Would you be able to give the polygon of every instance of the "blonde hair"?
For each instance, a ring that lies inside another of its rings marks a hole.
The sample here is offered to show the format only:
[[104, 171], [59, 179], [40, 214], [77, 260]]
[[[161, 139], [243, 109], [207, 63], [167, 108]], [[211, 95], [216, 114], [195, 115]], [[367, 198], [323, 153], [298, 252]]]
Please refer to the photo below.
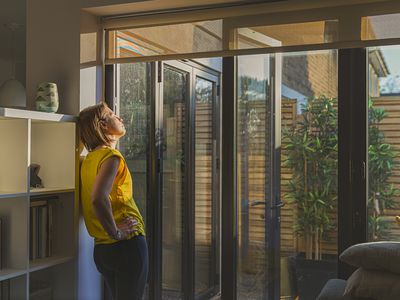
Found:
[[105, 119], [106, 115], [106, 108], [108, 108], [107, 104], [103, 102], [86, 108], [81, 111], [78, 116], [78, 125], [80, 138], [82, 142], [88, 151], [92, 151], [97, 147], [103, 145], [110, 145], [111, 140], [104, 132], [101, 126], [100, 122]]

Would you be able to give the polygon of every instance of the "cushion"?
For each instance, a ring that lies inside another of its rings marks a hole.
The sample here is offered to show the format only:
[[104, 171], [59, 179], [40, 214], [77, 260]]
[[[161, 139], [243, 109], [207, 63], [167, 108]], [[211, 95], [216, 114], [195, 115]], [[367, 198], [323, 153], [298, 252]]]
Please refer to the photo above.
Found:
[[381, 300], [389, 300], [400, 299], [400, 275], [393, 273], [384, 271], [372, 270], [367, 270], [362, 268], [358, 268], [349, 278], [343, 295], [346, 295], [357, 298], [371, 298]]
[[400, 242], [372, 242], [368, 243], [357, 244], [352, 246], [347, 249], [340, 255], [340, 259], [345, 262], [356, 267], [360, 267], [365, 269], [378, 270], [384, 270], [400, 274]]
[[350, 296], [343, 296], [343, 294], [345, 290], [346, 285], [346, 281], [345, 280], [337, 279], [330, 279], [325, 285], [321, 292], [317, 298], [317, 300], [351, 300]]

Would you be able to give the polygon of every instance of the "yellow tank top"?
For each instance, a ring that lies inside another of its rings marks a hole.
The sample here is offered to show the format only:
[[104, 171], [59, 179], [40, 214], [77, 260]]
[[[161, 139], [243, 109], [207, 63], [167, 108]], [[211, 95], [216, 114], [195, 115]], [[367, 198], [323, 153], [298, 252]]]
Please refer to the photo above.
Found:
[[118, 150], [106, 147], [108, 148], [102, 148], [89, 152], [82, 163], [80, 172], [81, 178], [81, 201], [84, 220], [89, 233], [95, 240], [95, 244], [108, 244], [117, 242], [110, 238], [97, 218], [94, 212], [91, 199], [91, 195], [94, 182], [101, 165], [106, 159], [112, 156], [116, 156], [120, 158], [120, 162], [116, 177], [109, 197], [111, 204], [114, 218], [117, 224], [125, 217], [130, 216], [136, 219], [138, 223], [136, 232], [132, 234], [129, 238], [138, 235], [145, 235], [143, 219], [132, 196], [132, 179], [124, 158]]

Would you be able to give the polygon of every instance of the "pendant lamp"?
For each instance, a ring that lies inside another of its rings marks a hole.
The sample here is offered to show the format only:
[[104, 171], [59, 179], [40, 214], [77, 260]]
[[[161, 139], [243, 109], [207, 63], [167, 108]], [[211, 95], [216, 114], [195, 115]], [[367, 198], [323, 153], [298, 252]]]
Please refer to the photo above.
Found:
[[15, 77], [16, 52], [15, 35], [15, 31], [19, 29], [20, 25], [16, 23], [9, 23], [4, 26], [11, 31], [12, 35], [13, 43], [13, 54], [12, 73], [12, 77], [4, 82], [0, 87], [0, 107], [26, 107], [26, 93], [25, 88]]

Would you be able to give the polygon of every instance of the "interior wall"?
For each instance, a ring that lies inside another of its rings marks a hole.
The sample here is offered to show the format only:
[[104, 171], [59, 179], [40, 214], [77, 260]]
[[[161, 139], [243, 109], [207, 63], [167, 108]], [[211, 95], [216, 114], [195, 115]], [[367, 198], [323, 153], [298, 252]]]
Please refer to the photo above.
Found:
[[37, 85], [42, 82], [55, 82], [58, 86], [60, 106], [58, 112], [76, 115], [79, 111], [79, 62], [80, 54], [79, 50], [80, 14], [80, 0], [36, 0], [27, 2], [27, 43], [26, 50], [27, 54], [26, 77], [27, 104], [28, 109], [35, 109], [35, 98]]
[[12, 73], [12, 63], [8, 60], [7, 60], [0, 58], [0, 87], [2, 83], [11, 77]]
[[[97, 103], [101, 96], [102, 69], [101, 56], [101, 33], [100, 22], [98, 18], [86, 12], [80, 12], [80, 85], [79, 102], [79, 110]], [[78, 300], [102, 299], [102, 279], [100, 274], [97, 270], [92, 257], [93, 253], [94, 243], [93, 238], [89, 236], [82, 217], [82, 215], [79, 222], [79, 249], [78, 266], [79, 270], [78, 293]], [[81, 153], [83, 156], [85, 153]]]
[[[8, 80], [13, 78], [18, 80], [24, 87], [26, 83], [25, 76], [26, 44], [26, 0], [4, 0], [0, 2], [0, 71], [0, 87]], [[13, 100], [7, 101], [11, 104]]]

